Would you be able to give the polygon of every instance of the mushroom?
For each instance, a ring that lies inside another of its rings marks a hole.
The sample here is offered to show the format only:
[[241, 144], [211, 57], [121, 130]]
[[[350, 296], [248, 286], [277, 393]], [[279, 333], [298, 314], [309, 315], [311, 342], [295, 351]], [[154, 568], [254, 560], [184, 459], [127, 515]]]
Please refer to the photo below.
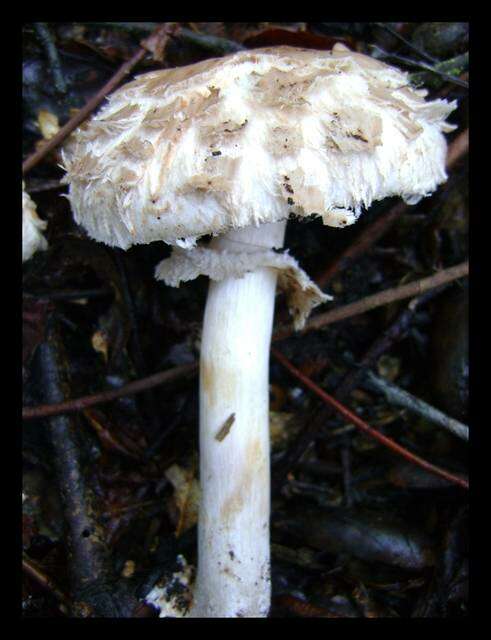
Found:
[[[101, 111], [74, 134], [63, 155], [74, 218], [85, 227], [92, 238], [120, 248], [161, 239], [174, 246], [173, 254], [156, 268], [156, 276], [174, 287], [203, 273], [210, 278], [201, 345], [200, 388], [200, 464], [201, 500], [198, 530], [198, 571], [191, 617], [266, 617], [270, 606], [270, 472], [268, 409], [269, 354], [276, 284], [285, 291], [296, 329], [302, 327], [311, 309], [329, 298], [316, 287], [287, 252], [281, 252], [287, 217], [320, 216], [327, 226], [341, 227], [353, 223], [370, 202], [397, 195], [414, 204], [445, 180], [446, 143], [443, 134], [455, 128], [444, 121], [456, 105], [442, 100], [425, 101], [426, 92], [411, 87], [406, 73], [336, 44], [331, 52], [282, 47], [246, 51], [180, 68], [145, 73], [115, 92]], [[195, 243], [204, 235], [215, 236], [208, 245]]]
[[24, 262], [31, 258], [34, 253], [39, 250], [45, 250], [48, 246], [46, 240], [41, 232], [46, 229], [47, 223], [38, 217], [35, 204], [26, 191], [23, 182], [22, 189], [22, 261]]

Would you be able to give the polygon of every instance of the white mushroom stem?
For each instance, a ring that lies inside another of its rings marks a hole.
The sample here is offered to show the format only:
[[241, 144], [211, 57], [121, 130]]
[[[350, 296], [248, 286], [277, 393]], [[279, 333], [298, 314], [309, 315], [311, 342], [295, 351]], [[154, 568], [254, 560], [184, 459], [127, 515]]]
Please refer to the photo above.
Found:
[[[198, 573], [191, 617], [266, 617], [270, 606], [270, 532], [269, 363], [270, 344], [274, 311], [277, 270], [265, 267], [257, 269], [239, 278], [231, 277], [210, 284], [204, 319], [201, 353], [200, 378], [200, 471], [201, 493], [198, 552]], [[259, 247], [278, 248], [283, 245], [286, 222], [279, 222], [231, 232], [213, 241], [212, 246], [232, 252], [253, 252]]]

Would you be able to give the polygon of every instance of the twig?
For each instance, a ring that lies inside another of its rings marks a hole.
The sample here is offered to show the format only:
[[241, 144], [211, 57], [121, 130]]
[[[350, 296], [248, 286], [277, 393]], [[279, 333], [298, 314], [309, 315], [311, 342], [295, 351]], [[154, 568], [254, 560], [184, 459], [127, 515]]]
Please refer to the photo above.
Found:
[[216, 55], [225, 55], [227, 54], [245, 50], [244, 46], [234, 41], [224, 38], [196, 32], [183, 27], [178, 27], [171, 35], [181, 40], [186, 43], [199, 47]]
[[447, 168], [452, 167], [467, 153], [469, 146], [469, 129], [467, 128], [456, 137], [451, 144], [448, 149], [447, 158]]
[[368, 373], [369, 386], [372, 386], [385, 395], [388, 401], [398, 406], [404, 407], [443, 427], [451, 432], [455, 435], [465, 440], [469, 440], [469, 427], [466, 425], [450, 417], [427, 403], [395, 385], [377, 376], [370, 371]]
[[94, 289], [66, 290], [31, 292], [23, 291], [23, 297], [32, 298], [39, 300], [57, 300], [61, 301], [66, 300], [75, 300], [104, 297], [113, 295], [113, 290], [109, 288], [96, 288]]
[[165, 509], [165, 505], [163, 505], [161, 500], [155, 499], [148, 499], [150, 500], [145, 500], [131, 504], [113, 508], [109, 510], [102, 513], [101, 517], [108, 520], [122, 515], [142, 510], [142, 511], [148, 507], [158, 506]]
[[[434, 66], [437, 70], [443, 73], [447, 73], [453, 77], [458, 77], [463, 82], [467, 83], [468, 79], [469, 57], [469, 52], [467, 51], [450, 58], [439, 62]], [[424, 71], [419, 74], [417, 73], [411, 75], [412, 80], [418, 82], [418, 76], [422, 76], [422, 83], [424, 83]], [[448, 86], [444, 89], [451, 90]]]
[[[134, 608], [136, 600], [129, 590], [129, 585], [123, 582], [115, 584], [110, 550], [105, 533], [100, 525], [97, 506], [97, 497], [87, 481], [87, 462], [84, 456], [84, 431], [80, 429], [75, 417], [61, 415], [51, 417], [48, 423], [48, 433], [52, 448], [52, 464], [56, 473], [57, 482], [67, 528], [67, 543], [71, 583], [71, 592], [74, 604], [72, 612], [77, 617], [127, 617]], [[70, 392], [70, 383], [67, 357], [56, 316], [52, 316], [47, 327], [46, 340], [38, 347], [40, 372], [43, 380], [40, 395], [49, 402], [58, 402]]]
[[372, 50], [376, 50], [381, 56], [419, 69], [433, 73], [438, 75], [447, 81], [467, 89], [469, 88], [468, 82], [464, 81], [459, 78], [444, 72], [439, 67], [442, 63], [436, 65], [432, 65], [422, 61], [416, 61], [400, 55], [387, 52], [377, 45], [369, 45]]
[[406, 308], [400, 313], [395, 321], [385, 330], [375, 340], [361, 358], [356, 367], [351, 369], [336, 389], [335, 395], [339, 400], [343, 401], [355, 387], [365, 374], [366, 370], [374, 366], [378, 359], [396, 343], [404, 338], [408, 332], [415, 314], [420, 305], [425, 303], [446, 288], [447, 284], [430, 290], [421, 296], [412, 299]]
[[128, 448], [121, 438], [111, 432], [105, 425], [104, 416], [96, 410], [92, 409], [84, 409], [83, 414], [87, 421], [95, 431], [101, 442], [108, 449], [140, 462], [142, 457], [138, 450], [138, 448], [135, 444], [132, 451]]
[[124, 78], [133, 68], [139, 62], [143, 59], [147, 52], [146, 48], [140, 47], [132, 57], [120, 66], [120, 67], [108, 82], [59, 130], [57, 134], [45, 142], [42, 147], [32, 154], [23, 162], [22, 171], [24, 175], [40, 162], [46, 155], [61, 144], [72, 131], [82, 123], [103, 100], [112, 91], [117, 87]]
[[[319, 562], [317, 559], [317, 554], [311, 549], [305, 548], [295, 549], [282, 545], [273, 542], [271, 545], [271, 555], [276, 559], [294, 565], [303, 569], [325, 570], [326, 566], [325, 563]], [[321, 489], [317, 485], [316, 489]]]
[[50, 593], [61, 603], [71, 608], [71, 604], [69, 599], [56, 585], [51, 578], [47, 576], [37, 563], [32, 560], [24, 553], [22, 560], [22, 568], [24, 572], [44, 589]]
[[158, 611], [151, 606], [144, 603], [139, 603], [133, 612], [132, 617], [135, 618], [151, 618], [158, 617]]
[[407, 47], [412, 50], [416, 53], [421, 57], [426, 59], [430, 63], [437, 63], [438, 60], [423, 50], [416, 46], [408, 40], [395, 30], [391, 28], [388, 24], [380, 22], [372, 23], [382, 29], [386, 31], [403, 43]]
[[305, 375], [284, 357], [280, 352], [273, 348], [272, 353], [276, 359], [307, 387], [311, 390], [326, 403], [328, 404], [347, 421], [377, 440], [386, 447], [429, 472], [438, 475], [455, 484], [464, 488], [469, 489], [469, 484], [467, 479], [453, 474], [432, 464], [403, 447], [390, 438], [377, 431], [371, 427], [354, 413], [321, 388], [307, 376]]
[[198, 365], [194, 363], [179, 366], [132, 382], [118, 389], [106, 391], [62, 402], [34, 407], [24, 407], [22, 414], [23, 420], [52, 416], [63, 413], [75, 412], [80, 411], [89, 407], [108, 402], [118, 398], [135, 394], [156, 386], [175, 381], [192, 375], [197, 371]]
[[[130, 323], [132, 347], [131, 353], [136, 372], [137, 377], [141, 378], [148, 375], [147, 360], [144, 356], [140, 337], [141, 335], [140, 324], [138, 320], [132, 289], [129, 280], [125, 254], [123, 250], [114, 249], [113, 254], [120, 276], [122, 297]], [[161, 421], [157, 409], [155, 397], [152, 388], [148, 388], [143, 395], [143, 400], [146, 416], [151, 424], [153, 432], [160, 433]]]
[[46, 52], [51, 68], [54, 83], [57, 92], [61, 94], [65, 94], [67, 89], [65, 80], [62, 72], [61, 65], [57, 49], [51, 32], [47, 24], [43, 22], [34, 23], [35, 30]]
[[[411, 282], [407, 284], [385, 290], [364, 298], [360, 300], [317, 315], [308, 322], [301, 333], [318, 329], [327, 325], [361, 314], [379, 307], [402, 299], [419, 295], [429, 290], [449, 282], [468, 275], [469, 265], [467, 261], [453, 267], [438, 272], [432, 276]], [[273, 335], [274, 340], [283, 339], [293, 334], [294, 329], [290, 327], [280, 327]]]
[[284, 594], [275, 598], [275, 604], [295, 614], [300, 617], [309, 618], [339, 618], [343, 616], [331, 612], [324, 608], [304, 601], [290, 594]]
[[[419, 306], [445, 289], [447, 285], [433, 289], [422, 296], [413, 299], [392, 324], [373, 342], [357, 364], [344, 377], [341, 382], [336, 388], [334, 394], [338, 400], [344, 401], [355, 387], [364, 375], [366, 370], [372, 367], [382, 355], [391, 348], [394, 343], [404, 338], [408, 331], [415, 313]], [[284, 476], [304, 454], [332, 414], [332, 408], [323, 404], [313, 417], [309, 416], [305, 421], [304, 427], [296, 437], [289, 450], [275, 465], [273, 480], [274, 488], [279, 488]]]
[[186, 394], [184, 400], [180, 399], [177, 411], [173, 417], [167, 421], [166, 427], [160, 429], [158, 433], [154, 435], [154, 440], [146, 449], [143, 454], [143, 459], [147, 461], [151, 460], [159, 451], [170, 434], [174, 432], [181, 423], [183, 419], [184, 410], [191, 399], [190, 394]]
[[137, 34], [149, 33], [153, 31], [161, 25], [157, 22], [102, 22], [92, 21], [90, 22], [82, 22], [81, 24], [90, 26], [91, 27], [98, 27], [106, 29], [109, 27], [132, 33], [139, 33]]
[[[97, 523], [95, 519], [94, 498], [87, 484], [85, 470], [82, 460], [81, 434], [73, 418], [65, 416], [58, 416], [50, 418], [48, 432], [52, 448], [52, 463], [55, 469], [57, 481], [67, 527], [67, 544], [70, 556], [70, 574], [73, 597], [75, 602], [81, 600], [81, 592], [86, 585], [106, 582], [108, 550], [103, 536], [97, 534]], [[67, 357], [55, 317], [52, 316], [48, 324], [46, 340], [38, 347], [40, 370], [43, 380], [41, 395], [49, 401], [61, 400], [70, 388], [67, 365]]]
[[[409, 210], [409, 206], [401, 201], [386, 212], [378, 216], [376, 220], [364, 228], [358, 238], [339, 255], [316, 279], [317, 284], [323, 289], [336, 273], [344, 269], [356, 259], [368, 251], [384, 234], [388, 232], [392, 225], [399, 217]], [[447, 170], [451, 169], [468, 151], [469, 145], [469, 129], [466, 129], [454, 139], [448, 148], [446, 163]]]

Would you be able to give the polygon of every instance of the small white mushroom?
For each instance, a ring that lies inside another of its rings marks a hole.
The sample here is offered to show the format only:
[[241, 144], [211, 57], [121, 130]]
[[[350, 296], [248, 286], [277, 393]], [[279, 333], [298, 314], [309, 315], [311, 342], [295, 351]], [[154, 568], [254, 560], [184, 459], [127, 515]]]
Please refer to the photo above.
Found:
[[[73, 135], [63, 154], [74, 217], [95, 239], [120, 248], [160, 240], [180, 248], [158, 266], [156, 276], [174, 286], [201, 273], [211, 278], [203, 326], [200, 381], [200, 478], [202, 494], [199, 521], [198, 573], [192, 617], [267, 617], [271, 601], [269, 535], [270, 489], [268, 413], [269, 354], [276, 283], [286, 290], [296, 327], [300, 329], [312, 307], [328, 299], [309, 279], [292, 257], [272, 250], [282, 248], [287, 217], [318, 215], [326, 225], [340, 227], [351, 224], [371, 202], [399, 194], [410, 204], [429, 194], [445, 179], [446, 142], [443, 133], [454, 128], [444, 120], [456, 105], [442, 100], [425, 101], [426, 92], [411, 87], [406, 73], [338, 45], [331, 52], [279, 47], [242, 52], [184, 67], [144, 74], [115, 92], [101, 111]], [[195, 247], [198, 237], [210, 234], [216, 236], [208, 246]]]
[[46, 228], [47, 223], [38, 217], [35, 204], [26, 191], [23, 182], [22, 199], [22, 261], [24, 262], [32, 257], [33, 254], [37, 251], [46, 249], [48, 245], [46, 240], [42, 233]]

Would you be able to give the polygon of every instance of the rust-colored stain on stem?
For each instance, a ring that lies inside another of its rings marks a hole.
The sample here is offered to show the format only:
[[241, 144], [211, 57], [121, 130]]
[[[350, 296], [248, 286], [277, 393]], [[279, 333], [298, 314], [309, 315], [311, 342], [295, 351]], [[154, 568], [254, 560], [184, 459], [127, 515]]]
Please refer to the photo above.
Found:
[[224, 370], [224, 367], [219, 367], [212, 361], [203, 360], [201, 363], [200, 376], [200, 382], [203, 393], [210, 406], [214, 406], [218, 404], [222, 404], [229, 400], [233, 399], [237, 386], [237, 372], [230, 369]]
[[245, 504], [250, 498], [252, 491], [253, 485], [262, 474], [262, 470], [266, 468], [264, 451], [260, 440], [256, 438], [247, 446], [243, 462], [243, 471], [240, 473], [238, 481], [234, 486], [228, 498], [225, 500], [221, 509], [220, 520], [224, 522], [229, 522], [244, 509]]

